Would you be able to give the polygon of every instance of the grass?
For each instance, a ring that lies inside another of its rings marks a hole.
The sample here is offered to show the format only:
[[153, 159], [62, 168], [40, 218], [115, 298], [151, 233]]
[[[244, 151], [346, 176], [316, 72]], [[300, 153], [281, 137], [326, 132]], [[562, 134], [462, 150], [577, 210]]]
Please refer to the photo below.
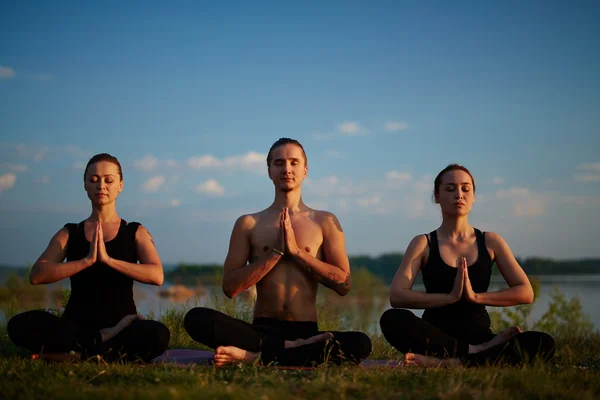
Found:
[[[504, 367], [429, 369], [418, 368], [370, 369], [355, 367], [322, 366], [312, 371], [290, 371], [258, 366], [238, 365], [220, 368], [202, 366], [138, 365], [92, 361], [73, 363], [52, 363], [28, 360], [26, 351], [16, 348], [8, 339], [5, 325], [0, 325], [0, 399], [82, 399], [175, 399], [198, 398], [233, 399], [477, 399], [531, 398], [536, 399], [595, 399], [600, 397], [600, 333], [556, 336], [557, 352], [550, 364], [521, 367]], [[322, 330], [362, 330], [369, 332], [373, 345], [372, 359], [397, 359], [402, 357], [375, 329], [378, 316], [383, 312], [385, 301], [379, 301], [372, 293], [383, 293], [377, 282], [369, 281], [367, 285], [356, 290], [357, 295], [340, 298], [325, 291], [321, 292], [318, 300], [319, 325]], [[206, 349], [189, 337], [183, 328], [183, 319], [187, 310], [196, 305], [197, 301], [190, 301], [186, 306], [164, 310], [158, 315], [146, 316], [163, 322], [171, 331], [170, 348]], [[209, 306], [246, 321], [252, 319], [252, 302], [243, 298], [230, 300], [219, 294], [212, 294]], [[21, 307], [18, 300], [12, 299], [2, 311], [8, 316], [30, 307]]]

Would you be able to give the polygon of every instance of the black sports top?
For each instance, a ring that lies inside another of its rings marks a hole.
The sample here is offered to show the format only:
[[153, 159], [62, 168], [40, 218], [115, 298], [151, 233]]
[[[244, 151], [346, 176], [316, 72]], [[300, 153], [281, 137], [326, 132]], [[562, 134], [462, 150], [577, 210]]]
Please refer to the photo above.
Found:
[[[431, 323], [446, 333], [454, 337], [468, 339], [476, 339], [490, 334], [490, 318], [484, 305], [474, 304], [462, 298], [455, 303], [437, 308], [426, 309], [423, 314], [423, 319]], [[421, 269], [423, 280], [427, 293], [451, 293], [458, 268], [452, 267], [445, 263], [440, 256], [437, 232], [433, 231], [428, 239], [428, 243], [430, 248], [428, 260], [425, 266]], [[493, 262], [487, 250], [485, 243], [485, 236], [480, 230], [475, 229], [478, 256], [476, 262], [468, 267], [469, 277], [474, 293], [486, 292], [489, 286]]]
[[[137, 313], [133, 297], [133, 279], [119, 272], [100, 262], [97, 262], [91, 266], [70, 277], [71, 285], [71, 293], [68, 303], [65, 308], [64, 318], [76, 321], [87, 327], [98, 329], [115, 326], [125, 315]], [[122, 219], [119, 229], [115, 238], [105, 243], [107, 254], [112, 258], [137, 264], [138, 259], [135, 238], [139, 223], [135, 222], [128, 223]], [[85, 239], [84, 222], [78, 224], [70, 223], [64, 226], [69, 230], [69, 234], [66, 257], [68, 261], [79, 260], [85, 258], [89, 252], [90, 242]]]

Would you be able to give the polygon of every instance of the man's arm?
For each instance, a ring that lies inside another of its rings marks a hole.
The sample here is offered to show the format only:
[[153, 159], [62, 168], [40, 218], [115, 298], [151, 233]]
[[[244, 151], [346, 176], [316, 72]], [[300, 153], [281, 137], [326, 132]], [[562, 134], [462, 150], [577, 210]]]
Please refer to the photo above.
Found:
[[[345, 240], [342, 228], [338, 220], [334, 214], [330, 213], [326, 213], [322, 224], [323, 240], [323, 249], [325, 262], [314, 257], [307, 252], [303, 251], [297, 246], [289, 220], [289, 215], [286, 215], [286, 242], [293, 240], [292, 246], [288, 246], [291, 254], [297, 264], [316, 280], [337, 293], [342, 296], [346, 295], [350, 291], [351, 285], [351, 277], [349, 260], [345, 248]], [[292, 238], [289, 237], [291, 232]]]
[[231, 235], [228, 253], [224, 265], [224, 272], [222, 284], [223, 293], [228, 297], [233, 298], [243, 291], [254, 285], [264, 277], [281, 259], [282, 255], [273, 251], [267, 254], [247, 265], [251, 250], [250, 239], [250, 234], [255, 222], [251, 216], [246, 215], [239, 217], [235, 224]]

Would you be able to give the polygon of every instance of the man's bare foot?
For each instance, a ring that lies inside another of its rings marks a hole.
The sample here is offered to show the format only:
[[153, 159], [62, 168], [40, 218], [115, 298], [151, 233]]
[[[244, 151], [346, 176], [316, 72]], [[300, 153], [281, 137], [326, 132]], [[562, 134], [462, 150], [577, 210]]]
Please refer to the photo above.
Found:
[[456, 358], [448, 359], [444, 359], [412, 353], [406, 353], [404, 359], [404, 365], [407, 366], [441, 367], [460, 366], [460, 360]]
[[328, 341], [334, 338], [333, 334], [329, 332], [318, 334], [317, 335], [310, 337], [306, 339], [298, 339], [291, 341], [286, 339], [284, 347], [287, 349], [298, 347], [310, 344], [324, 341]]
[[252, 352], [245, 350], [232, 346], [219, 346], [216, 350], [213, 359], [216, 366], [222, 366], [228, 364], [237, 362], [250, 363], [254, 362], [260, 356], [261, 352]]
[[113, 327], [101, 329], [100, 332], [103, 344], [114, 337], [124, 329], [133, 323], [134, 321], [143, 318], [138, 314], [132, 314], [124, 317]]
[[496, 335], [494, 338], [487, 342], [477, 345], [469, 345], [469, 354], [477, 353], [488, 349], [495, 346], [506, 343], [513, 337], [522, 332], [519, 326], [514, 326], [509, 328], [508, 328]]

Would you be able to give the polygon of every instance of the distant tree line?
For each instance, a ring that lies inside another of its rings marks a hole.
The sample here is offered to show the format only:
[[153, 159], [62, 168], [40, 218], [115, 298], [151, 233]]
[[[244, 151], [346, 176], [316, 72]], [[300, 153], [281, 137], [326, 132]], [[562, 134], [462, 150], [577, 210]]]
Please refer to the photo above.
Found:
[[[532, 257], [518, 260], [528, 276], [545, 275], [600, 274], [600, 259], [563, 260], [559, 261], [547, 258]], [[175, 267], [165, 271], [165, 279], [170, 282], [188, 285], [220, 285], [223, 271], [223, 266], [219, 264], [191, 264], [181, 263]], [[387, 284], [391, 282], [403, 258], [403, 253], [389, 253], [374, 257], [367, 255], [349, 256], [351, 267], [355, 268], [362, 267], [367, 269], [375, 275], [383, 279]], [[11, 267], [0, 265], [0, 282], [4, 282], [8, 276], [14, 274], [24, 277], [28, 274], [29, 269]], [[494, 268], [494, 274], [499, 274], [498, 269]], [[420, 275], [416, 282], [421, 282]]]

